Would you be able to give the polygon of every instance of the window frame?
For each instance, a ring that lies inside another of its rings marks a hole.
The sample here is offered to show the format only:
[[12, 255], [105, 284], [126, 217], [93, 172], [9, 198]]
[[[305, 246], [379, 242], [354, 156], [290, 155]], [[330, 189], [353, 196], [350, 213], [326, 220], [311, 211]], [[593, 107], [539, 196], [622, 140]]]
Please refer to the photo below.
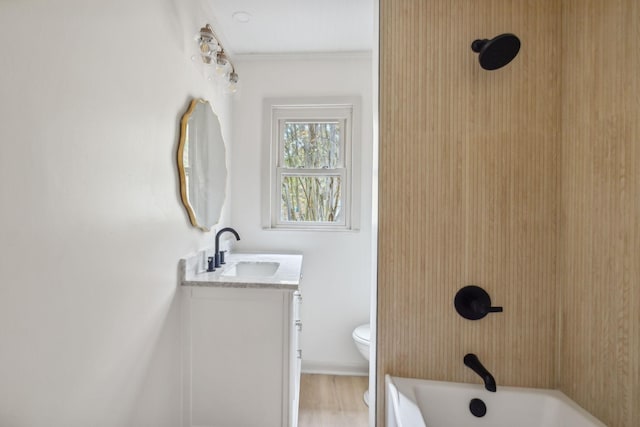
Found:
[[[262, 225], [264, 229], [281, 230], [302, 230], [353, 231], [359, 229], [359, 198], [354, 196], [359, 193], [360, 176], [359, 163], [353, 159], [360, 159], [359, 121], [360, 101], [359, 97], [319, 97], [317, 98], [269, 98], [264, 100], [264, 121], [265, 151], [263, 173], [263, 188]], [[310, 176], [322, 177], [339, 176], [341, 180], [341, 207], [342, 213], [340, 222], [292, 221], [281, 220], [282, 179], [288, 176]], [[339, 167], [328, 169], [287, 168], [283, 166], [284, 156], [284, 142], [282, 138], [285, 122], [316, 123], [338, 122], [341, 126], [341, 154]]]

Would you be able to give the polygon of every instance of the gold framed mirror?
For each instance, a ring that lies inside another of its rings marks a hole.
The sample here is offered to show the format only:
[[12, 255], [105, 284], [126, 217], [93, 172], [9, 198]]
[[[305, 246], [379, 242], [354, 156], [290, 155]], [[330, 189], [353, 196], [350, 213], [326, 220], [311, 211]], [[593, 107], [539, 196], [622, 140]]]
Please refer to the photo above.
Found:
[[180, 182], [180, 192], [182, 200], [192, 225], [204, 231], [210, 231], [219, 221], [226, 193], [226, 181], [227, 177], [225, 144], [223, 139], [219, 120], [208, 101], [198, 98], [194, 98], [181, 119], [180, 138], [177, 154], [177, 160]]

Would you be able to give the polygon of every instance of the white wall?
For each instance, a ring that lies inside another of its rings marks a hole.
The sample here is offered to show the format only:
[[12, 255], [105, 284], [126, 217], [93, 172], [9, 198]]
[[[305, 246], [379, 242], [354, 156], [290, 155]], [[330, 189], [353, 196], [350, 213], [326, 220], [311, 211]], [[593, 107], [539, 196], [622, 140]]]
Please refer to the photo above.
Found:
[[[372, 161], [372, 68], [370, 55], [315, 55], [285, 57], [263, 56], [244, 56], [236, 62], [241, 81], [241, 87], [235, 98], [233, 117], [234, 151], [231, 160], [231, 222], [243, 238], [235, 248], [242, 250], [300, 251], [304, 254], [302, 290], [303, 297], [302, 314], [303, 325], [302, 342], [304, 371], [346, 372], [350, 371], [367, 372], [367, 364], [355, 348], [351, 335], [355, 326], [369, 321], [369, 312], [371, 281], [371, 185]], [[261, 152], [269, 147], [262, 132], [263, 99], [269, 97], [348, 96], [357, 95], [362, 97], [361, 128], [362, 144], [361, 161], [361, 230], [357, 232], [326, 232], [261, 230]]]
[[0, 426], [121, 427], [126, 426], [175, 427], [179, 425], [180, 401], [179, 305], [176, 300], [178, 258], [210, 244], [212, 237], [191, 227], [180, 201], [175, 158], [180, 118], [193, 95], [210, 99], [220, 116], [225, 134], [230, 137], [230, 100], [206, 81], [191, 58], [194, 33], [206, 22], [209, 11], [196, 0], [151, 0], [69, 1], [22, 0], [0, 2], [0, 65], [0, 422]]

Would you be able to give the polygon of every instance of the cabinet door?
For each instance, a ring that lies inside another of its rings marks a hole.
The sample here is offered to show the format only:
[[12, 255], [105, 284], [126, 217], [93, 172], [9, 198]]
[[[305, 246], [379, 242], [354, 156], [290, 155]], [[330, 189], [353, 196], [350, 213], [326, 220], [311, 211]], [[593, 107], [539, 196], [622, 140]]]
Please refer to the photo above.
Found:
[[189, 320], [190, 339], [188, 353], [190, 359], [188, 376], [190, 383], [190, 426], [214, 427], [282, 427], [288, 417], [284, 409], [283, 400], [289, 380], [287, 350], [289, 343], [289, 293], [277, 290], [206, 288], [194, 288], [190, 299]]

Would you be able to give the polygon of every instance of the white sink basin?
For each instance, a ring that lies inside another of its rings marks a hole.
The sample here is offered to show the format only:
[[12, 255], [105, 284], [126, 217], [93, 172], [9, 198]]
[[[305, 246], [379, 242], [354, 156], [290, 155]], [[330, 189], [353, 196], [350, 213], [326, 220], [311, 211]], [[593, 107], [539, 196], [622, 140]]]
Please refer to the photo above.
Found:
[[255, 278], [262, 277], [271, 277], [276, 273], [280, 265], [280, 262], [272, 262], [266, 261], [262, 262], [258, 261], [254, 262], [250, 261], [240, 261], [229, 266], [222, 271], [221, 276], [230, 277], [251, 277]]

